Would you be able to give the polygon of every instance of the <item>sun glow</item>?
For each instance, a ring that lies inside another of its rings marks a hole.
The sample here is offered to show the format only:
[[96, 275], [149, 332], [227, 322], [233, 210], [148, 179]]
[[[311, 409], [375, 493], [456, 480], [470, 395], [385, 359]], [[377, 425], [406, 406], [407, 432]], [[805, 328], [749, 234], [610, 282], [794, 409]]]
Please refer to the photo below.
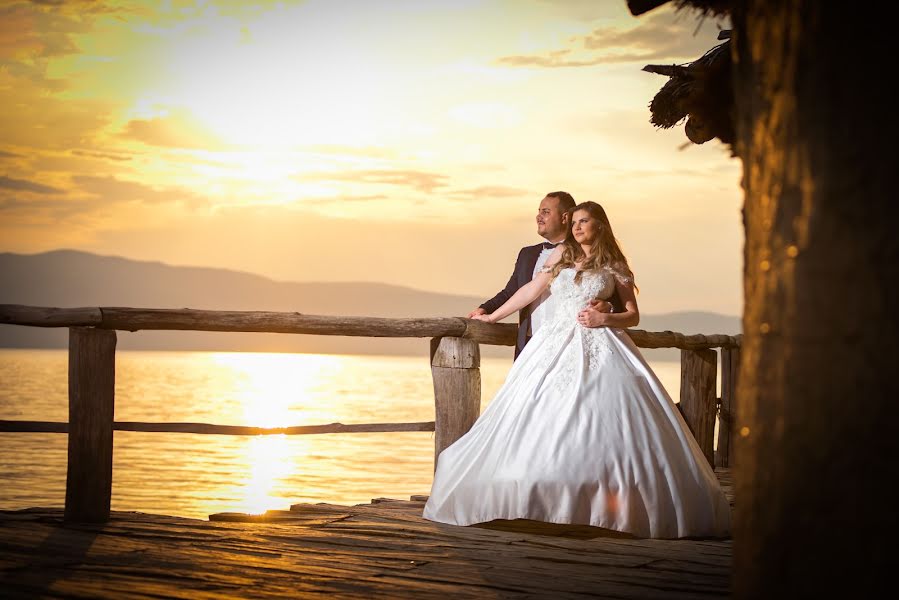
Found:
[[[259, 427], [280, 427], [318, 423], [317, 419], [327, 418], [333, 415], [318, 402], [312, 403], [310, 399], [312, 395], [320, 395], [323, 378], [341, 367], [339, 357], [321, 355], [269, 354], [265, 353], [218, 353], [213, 356], [214, 363], [228, 366], [235, 374], [236, 393], [243, 412], [242, 424]], [[315, 409], [307, 412], [301, 408], [308, 404], [315, 404]]]
[[167, 68], [170, 74], [169, 103], [187, 110], [196, 120], [215, 133], [228, 146], [287, 149], [309, 144], [365, 144], [377, 139], [385, 111], [391, 112], [383, 92], [398, 86], [389, 66], [378, 63], [378, 57], [349, 38], [334, 39], [313, 21], [327, 20], [329, 13], [318, 14], [302, 5], [279, 7], [259, 15], [253, 21], [243, 22], [213, 13], [206, 15], [196, 29], [172, 46]]
[[[228, 368], [234, 375], [234, 391], [242, 414], [241, 424], [260, 427], [281, 427], [332, 422], [335, 417], [321, 397], [327, 393], [327, 384], [342, 367], [341, 357], [321, 355], [253, 353], [216, 353], [211, 356], [214, 363]], [[290, 477], [295, 466], [309, 451], [310, 443], [303, 435], [289, 436], [280, 434], [255, 436], [247, 440], [245, 463], [248, 469], [248, 477], [236, 485], [236, 491], [242, 498], [240, 510], [255, 514], [274, 508], [284, 508], [284, 498], [274, 494], [275, 490], [283, 488], [282, 481]]]

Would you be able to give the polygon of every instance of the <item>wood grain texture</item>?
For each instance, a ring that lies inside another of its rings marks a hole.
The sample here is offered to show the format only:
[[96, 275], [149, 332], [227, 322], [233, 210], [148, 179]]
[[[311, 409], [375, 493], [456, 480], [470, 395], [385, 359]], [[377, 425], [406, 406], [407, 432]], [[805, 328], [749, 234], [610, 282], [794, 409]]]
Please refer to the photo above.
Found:
[[717, 354], [714, 350], [705, 349], [701, 350], [681, 350], [681, 380], [680, 403], [683, 415], [692, 433], [710, 464], [714, 467], [714, 430], [717, 407], [716, 387], [717, 373]]
[[92, 326], [99, 325], [102, 321], [102, 313], [98, 307], [72, 308], [38, 307], [22, 305], [0, 304], [0, 323], [41, 327], [59, 327]]
[[[326, 316], [284, 312], [246, 311], [217, 311], [211, 310], [110, 307], [67, 309], [13, 305], [0, 305], [0, 323], [40, 327], [96, 326], [100, 328], [127, 331], [150, 330], [174, 330], [283, 333], [375, 337], [462, 337], [483, 344], [515, 346], [518, 326], [509, 323], [490, 324], [459, 317], [409, 318], [387, 318], [356, 316]], [[670, 331], [656, 332], [628, 329], [627, 333], [637, 346], [644, 348], [666, 348], [697, 349], [741, 346], [741, 335], [688, 335]]]
[[65, 512], [65, 520], [76, 522], [103, 522], [108, 518], [110, 509], [112, 476], [116, 332], [91, 328], [69, 328], [69, 425]]
[[456, 527], [423, 520], [421, 495], [414, 501], [380, 498], [370, 504], [344, 506], [325, 504], [295, 504], [291, 510], [271, 511], [263, 515], [222, 514], [209, 521], [115, 511], [107, 524], [63, 525], [59, 509], [0, 511], [0, 568], [4, 598], [67, 597], [118, 598], [326, 597], [333, 598], [416, 598], [445, 600], [449, 598], [724, 598], [729, 596], [732, 542], [728, 540], [655, 540], [623, 538], [608, 530], [522, 521], [486, 524], [482, 527]]
[[439, 454], [468, 431], [480, 415], [481, 387], [479, 345], [471, 339], [443, 337], [431, 339], [431, 356], [435, 406], [435, 446], [434, 463], [435, 469]]
[[737, 409], [736, 394], [740, 355], [740, 348], [721, 348], [721, 371], [722, 375], [721, 388], [721, 400], [718, 413], [718, 420], [719, 426], [718, 430], [717, 449], [715, 453], [715, 467], [730, 467], [732, 462], [735, 415]]

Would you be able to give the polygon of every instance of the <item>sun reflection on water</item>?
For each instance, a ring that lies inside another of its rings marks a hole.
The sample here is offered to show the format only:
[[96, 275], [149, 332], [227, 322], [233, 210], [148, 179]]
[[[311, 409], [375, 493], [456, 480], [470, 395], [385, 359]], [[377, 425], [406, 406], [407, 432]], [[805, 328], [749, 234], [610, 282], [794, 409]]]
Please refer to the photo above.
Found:
[[[280, 427], [327, 422], [335, 416], [330, 407], [334, 399], [327, 393], [326, 382], [335, 378], [343, 368], [339, 357], [323, 355], [283, 355], [259, 353], [217, 353], [212, 356], [214, 364], [228, 368], [233, 374], [235, 387], [233, 391], [242, 424], [257, 427]], [[285, 499], [275, 492], [284, 488], [284, 482], [292, 476], [293, 467], [308, 456], [310, 444], [303, 436], [291, 436], [277, 434], [255, 436], [247, 440], [242, 458], [246, 480], [234, 482], [232, 492], [242, 498], [237, 511], [258, 514], [274, 508], [285, 508]]]
[[328, 416], [330, 412], [326, 403], [322, 403], [324, 382], [334, 377], [336, 371], [341, 370], [341, 362], [338, 357], [323, 355], [306, 355], [251, 353], [215, 353], [212, 358], [217, 365], [226, 366], [234, 373], [235, 385], [234, 393], [243, 415], [242, 424], [257, 427], [281, 427], [316, 423], [315, 419]]

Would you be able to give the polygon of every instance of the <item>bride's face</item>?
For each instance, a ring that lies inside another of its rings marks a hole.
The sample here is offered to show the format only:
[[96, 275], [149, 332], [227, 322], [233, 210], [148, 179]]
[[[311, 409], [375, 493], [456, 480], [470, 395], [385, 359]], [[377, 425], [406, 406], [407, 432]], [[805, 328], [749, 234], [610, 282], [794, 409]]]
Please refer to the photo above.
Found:
[[573, 214], [572, 221], [572, 234], [578, 244], [592, 244], [596, 239], [599, 233], [599, 222], [585, 210], [578, 210]]

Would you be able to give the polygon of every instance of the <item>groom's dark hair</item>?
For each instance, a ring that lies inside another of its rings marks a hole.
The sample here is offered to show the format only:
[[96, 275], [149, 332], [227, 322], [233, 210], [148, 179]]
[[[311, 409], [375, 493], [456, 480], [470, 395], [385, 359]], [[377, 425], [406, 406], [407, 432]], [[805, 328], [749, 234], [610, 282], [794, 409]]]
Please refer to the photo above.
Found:
[[551, 197], [559, 200], [559, 204], [560, 212], [565, 213], [572, 209], [576, 204], [575, 200], [569, 193], [562, 191], [554, 191], [546, 194], [546, 197]]

